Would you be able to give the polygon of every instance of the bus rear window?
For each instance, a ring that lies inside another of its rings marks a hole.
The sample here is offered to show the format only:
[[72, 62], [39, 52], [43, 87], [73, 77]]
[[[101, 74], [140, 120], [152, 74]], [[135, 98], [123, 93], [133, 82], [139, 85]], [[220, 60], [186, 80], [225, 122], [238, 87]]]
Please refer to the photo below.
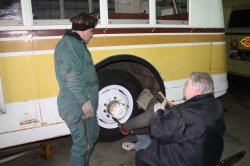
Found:
[[241, 28], [250, 27], [250, 20], [249, 22], [250, 14], [250, 9], [244, 9], [242, 10], [235, 10], [231, 12], [233, 13], [231, 13], [228, 25], [229, 28]]

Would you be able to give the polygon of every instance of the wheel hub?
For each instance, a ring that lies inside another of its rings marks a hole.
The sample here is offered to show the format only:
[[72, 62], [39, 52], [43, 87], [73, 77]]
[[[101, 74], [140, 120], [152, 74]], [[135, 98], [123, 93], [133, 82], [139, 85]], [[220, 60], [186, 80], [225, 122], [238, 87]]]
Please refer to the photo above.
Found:
[[119, 103], [121, 102], [115, 100], [111, 102], [110, 102], [108, 106], [107, 107], [108, 113], [113, 117], [117, 119], [122, 119], [125, 115], [127, 111], [127, 109], [124, 103]]
[[110, 85], [105, 87], [99, 91], [99, 103], [97, 113], [98, 122], [101, 127], [110, 129], [115, 128], [117, 127], [117, 123], [112, 119], [112, 116], [119, 120], [122, 123], [126, 122], [129, 118], [132, 113], [133, 109], [133, 100], [132, 96], [128, 90], [122, 86], [118, 85]]

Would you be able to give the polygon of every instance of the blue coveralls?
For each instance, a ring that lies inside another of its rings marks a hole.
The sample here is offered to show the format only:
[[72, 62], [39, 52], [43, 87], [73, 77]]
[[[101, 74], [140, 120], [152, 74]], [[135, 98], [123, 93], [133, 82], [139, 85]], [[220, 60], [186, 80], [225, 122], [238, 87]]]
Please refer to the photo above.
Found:
[[[99, 84], [96, 72], [95, 67], [92, 60], [91, 55], [85, 44], [77, 33], [67, 31], [63, 37], [58, 43], [55, 50], [54, 55], [54, 59], [56, 75], [59, 85], [60, 89], [59, 94], [57, 99], [57, 103], [60, 116], [66, 123], [69, 128], [73, 142], [71, 150], [71, 162], [72, 166], [84, 166], [84, 161], [85, 159], [89, 160], [89, 157], [92, 151], [99, 134], [99, 126], [97, 121], [96, 112], [98, 105], [98, 98]], [[89, 98], [95, 110], [95, 117], [86, 119], [87, 135], [89, 147], [88, 151], [85, 144], [86, 139], [85, 130], [83, 121], [82, 104]]]

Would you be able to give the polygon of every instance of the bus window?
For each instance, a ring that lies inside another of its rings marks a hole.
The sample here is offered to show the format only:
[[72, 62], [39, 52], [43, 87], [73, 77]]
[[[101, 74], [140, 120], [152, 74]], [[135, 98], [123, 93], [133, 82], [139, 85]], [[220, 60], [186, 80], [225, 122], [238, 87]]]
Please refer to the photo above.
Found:
[[188, 24], [188, 0], [159, 0], [157, 1], [156, 2], [156, 15], [157, 23], [160, 24]]
[[108, 1], [108, 13], [109, 23], [114, 24], [112, 23], [129, 24], [145, 24], [149, 23], [149, 0], [115, 0], [111, 1]]
[[21, 5], [20, 0], [3, 0], [1, 1], [0, 2], [0, 21], [1, 25], [21, 25], [23, 24], [22, 19]]
[[32, 0], [32, 6], [33, 16], [34, 20], [49, 19], [60, 19], [60, 5], [59, 0], [54, 0], [50, 1], [44, 0], [46, 1], [40, 0]]
[[[57, 24], [63, 24], [66, 23], [61, 20], [65, 20], [70, 18], [75, 15], [81, 12], [91, 13], [95, 12], [98, 13], [99, 11], [99, 0], [91, 0], [93, 1], [85, 0], [32, 0], [32, 8], [33, 14], [34, 24], [38, 25], [41, 24], [55, 24], [55, 21], [51, 21], [57, 19]], [[65, 22], [70, 23], [68, 21], [68, 20]], [[46, 22], [42, 20], [47, 20]]]
[[250, 21], [249, 23], [250, 13], [250, 9], [243, 9], [241, 10], [236, 10], [231, 12], [233, 13], [231, 13], [228, 25], [229, 28], [243, 28], [250, 27]]

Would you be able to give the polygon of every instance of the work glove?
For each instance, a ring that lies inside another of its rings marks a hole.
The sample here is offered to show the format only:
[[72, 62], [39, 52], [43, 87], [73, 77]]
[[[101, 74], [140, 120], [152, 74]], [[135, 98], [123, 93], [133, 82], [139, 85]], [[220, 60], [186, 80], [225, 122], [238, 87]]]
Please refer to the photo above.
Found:
[[158, 110], [164, 110], [165, 109], [165, 105], [162, 105], [162, 103], [156, 103], [154, 106], [154, 110], [155, 114]]
[[94, 109], [89, 99], [82, 105], [83, 117], [83, 119], [92, 118], [94, 115]]
[[156, 103], [154, 106], [154, 111], [156, 115], [160, 115], [160, 116], [164, 115], [164, 112], [166, 103], [164, 102], [162, 103]]

